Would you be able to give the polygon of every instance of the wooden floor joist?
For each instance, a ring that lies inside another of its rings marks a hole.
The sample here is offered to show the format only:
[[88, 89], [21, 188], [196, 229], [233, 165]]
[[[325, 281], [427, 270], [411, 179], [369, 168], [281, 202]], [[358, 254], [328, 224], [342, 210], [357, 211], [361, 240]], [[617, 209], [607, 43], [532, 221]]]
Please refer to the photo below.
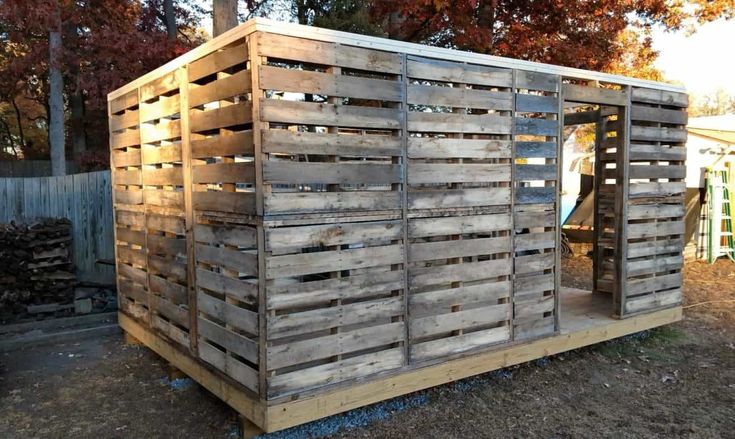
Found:
[[419, 368], [399, 374], [370, 380], [360, 384], [325, 392], [311, 397], [269, 405], [255, 397], [241, 387], [193, 359], [169, 342], [151, 332], [123, 313], [119, 315], [120, 324], [126, 332], [137, 339], [213, 393], [264, 431], [273, 432], [392, 398], [443, 384], [605, 341], [678, 321], [682, 319], [682, 307], [676, 307], [653, 312], [623, 320], [615, 319], [610, 316], [610, 297], [602, 295], [594, 295], [582, 290], [563, 288], [561, 296], [561, 331], [558, 335], [526, 342], [515, 346], [492, 350], [430, 366]]

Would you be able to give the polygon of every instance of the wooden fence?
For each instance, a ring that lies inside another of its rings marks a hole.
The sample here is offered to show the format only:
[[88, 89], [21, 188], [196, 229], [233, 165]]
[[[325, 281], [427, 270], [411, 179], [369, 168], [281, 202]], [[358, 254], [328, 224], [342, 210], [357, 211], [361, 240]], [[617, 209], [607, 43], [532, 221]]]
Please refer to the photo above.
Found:
[[0, 222], [5, 223], [40, 217], [64, 217], [70, 219], [73, 225], [73, 259], [77, 275], [81, 281], [108, 283], [114, 283], [114, 268], [96, 263], [98, 259], [114, 259], [112, 202], [109, 171], [94, 172], [55, 177], [15, 178], [0, 178]]

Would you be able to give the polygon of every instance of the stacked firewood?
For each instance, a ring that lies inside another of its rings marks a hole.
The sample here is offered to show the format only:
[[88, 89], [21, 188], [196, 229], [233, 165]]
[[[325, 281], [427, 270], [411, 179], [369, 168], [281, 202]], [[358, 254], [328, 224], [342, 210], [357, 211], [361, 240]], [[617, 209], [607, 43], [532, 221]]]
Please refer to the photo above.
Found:
[[0, 225], [0, 314], [13, 314], [24, 313], [33, 306], [52, 304], [60, 305], [73, 303], [74, 297], [74, 289], [76, 279], [72, 265], [71, 252], [72, 237], [71, 223], [68, 219], [42, 218], [22, 224], [13, 223]]

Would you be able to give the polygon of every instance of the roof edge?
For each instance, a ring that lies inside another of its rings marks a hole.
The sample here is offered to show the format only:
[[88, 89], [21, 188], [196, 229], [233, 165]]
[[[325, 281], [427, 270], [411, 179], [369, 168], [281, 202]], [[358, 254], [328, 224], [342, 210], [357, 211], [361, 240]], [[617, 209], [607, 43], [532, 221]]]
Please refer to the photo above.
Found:
[[406, 53], [419, 56], [491, 66], [509, 68], [560, 75], [567, 78], [602, 81], [626, 85], [651, 88], [666, 91], [685, 93], [686, 87], [662, 82], [634, 78], [626, 76], [528, 61], [418, 44], [327, 29], [285, 22], [264, 18], [253, 18], [132, 81], [108, 94], [108, 100], [114, 99], [136, 88], [139, 83], [144, 83], [171, 72], [182, 65], [193, 61], [252, 33], [258, 31], [368, 48], [372, 49]]

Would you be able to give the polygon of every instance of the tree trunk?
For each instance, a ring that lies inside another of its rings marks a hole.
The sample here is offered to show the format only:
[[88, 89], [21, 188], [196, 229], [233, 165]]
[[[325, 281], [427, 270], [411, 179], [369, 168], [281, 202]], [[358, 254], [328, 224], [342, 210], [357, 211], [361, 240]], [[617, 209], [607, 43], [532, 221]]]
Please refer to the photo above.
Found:
[[85, 113], [85, 109], [83, 92], [80, 90], [71, 95], [70, 99], [71, 117], [70, 125], [73, 151], [73, 160], [78, 161], [87, 149], [86, 134], [84, 119]]
[[61, 70], [62, 56], [62, 40], [60, 12], [57, 8], [57, 21], [54, 27], [49, 33], [49, 140], [52, 175], [55, 176], [65, 175], [66, 171], [65, 160], [65, 146], [63, 90], [63, 79]]
[[174, 41], [177, 39], [177, 29], [176, 20], [174, 12], [174, 0], [164, 0], [163, 3], [165, 22], [167, 31], [168, 39]]
[[213, 36], [216, 37], [238, 25], [237, 10], [237, 0], [213, 0]]

